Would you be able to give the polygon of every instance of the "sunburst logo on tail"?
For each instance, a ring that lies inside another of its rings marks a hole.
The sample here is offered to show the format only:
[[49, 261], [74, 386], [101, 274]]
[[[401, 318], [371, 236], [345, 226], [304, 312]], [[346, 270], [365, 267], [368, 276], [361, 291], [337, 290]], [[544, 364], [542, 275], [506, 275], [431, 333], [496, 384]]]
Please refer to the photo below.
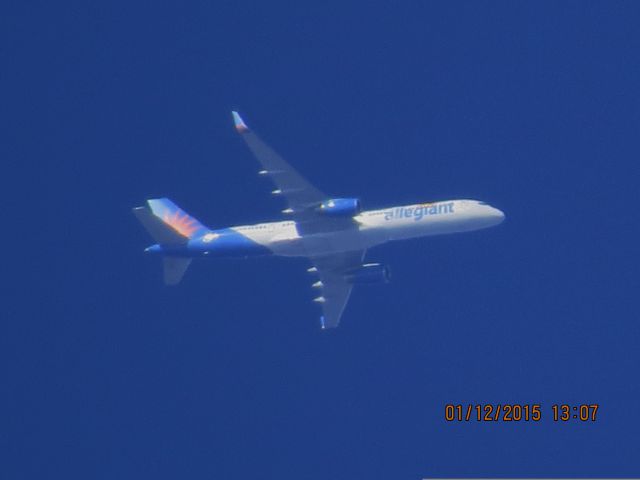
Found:
[[187, 214], [182, 214], [178, 211], [175, 211], [173, 214], [165, 213], [162, 218], [164, 222], [171, 226], [175, 230], [182, 235], [186, 237], [191, 237], [198, 228], [197, 222]]
[[157, 199], [149, 199], [147, 203], [153, 214], [167, 226], [185, 238], [190, 238], [201, 233], [205, 233], [209, 230], [195, 218], [188, 214], [167, 198], [159, 198]]

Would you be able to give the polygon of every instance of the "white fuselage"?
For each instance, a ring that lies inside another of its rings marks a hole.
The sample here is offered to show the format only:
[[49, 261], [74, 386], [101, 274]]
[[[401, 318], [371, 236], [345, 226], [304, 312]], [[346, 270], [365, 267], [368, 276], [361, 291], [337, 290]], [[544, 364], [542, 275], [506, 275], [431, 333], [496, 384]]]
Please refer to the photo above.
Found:
[[366, 249], [389, 241], [477, 230], [497, 225], [504, 220], [503, 212], [482, 202], [471, 200], [451, 200], [438, 202], [415, 204], [362, 212], [353, 218], [357, 228], [342, 229], [314, 234], [301, 235], [295, 221], [285, 221], [233, 227], [229, 229], [255, 243], [266, 248], [275, 255], [290, 256], [311, 256]]

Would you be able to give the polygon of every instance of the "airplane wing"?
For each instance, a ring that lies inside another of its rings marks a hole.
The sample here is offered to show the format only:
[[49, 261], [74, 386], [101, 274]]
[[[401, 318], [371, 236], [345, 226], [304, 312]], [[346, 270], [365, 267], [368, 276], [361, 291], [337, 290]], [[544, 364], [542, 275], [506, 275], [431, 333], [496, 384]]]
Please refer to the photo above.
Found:
[[365, 254], [365, 250], [346, 252], [317, 257], [312, 257], [311, 260], [314, 265], [309, 271], [316, 271], [321, 280], [313, 285], [321, 290], [321, 295], [314, 300], [322, 306], [323, 314], [321, 318], [321, 325], [323, 329], [335, 328], [339, 325], [340, 319], [348, 301], [353, 286], [344, 279], [344, 273], [350, 269], [359, 266], [362, 262]]
[[285, 212], [290, 213], [295, 217], [299, 215], [303, 216], [308, 212], [308, 208], [319, 204], [327, 198], [325, 194], [317, 189], [304, 178], [280, 156], [249, 129], [237, 112], [233, 111], [232, 113], [236, 130], [239, 132], [264, 169], [259, 174], [269, 176], [278, 188], [271, 193], [287, 198], [288, 208]]
[[[321, 239], [314, 239], [314, 233], [325, 232], [335, 229], [358, 228], [352, 219], [334, 219], [319, 217], [314, 209], [329, 197], [311, 184], [254, 133], [247, 126], [237, 112], [232, 112], [236, 130], [243, 138], [264, 169], [258, 173], [271, 177], [277, 188], [271, 193], [282, 196], [287, 200], [288, 208], [282, 213], [289, 213], [296, 222], [296, 226], [300, 234], [305, 236], [305, 242], [324, 241]], [[352, 285], [345, 280], [345, 272], [360, 265], [366, 252], [363, 250], [317, 256], [312, 256], [310, 259], [314, 266], [309, 270], [317, 273], [320, 279], [314, 286], [320, 288], [320, 295], [314, 300], [322, 306], [321, 326], [325, 329], [337, 327], [352, 290]]]

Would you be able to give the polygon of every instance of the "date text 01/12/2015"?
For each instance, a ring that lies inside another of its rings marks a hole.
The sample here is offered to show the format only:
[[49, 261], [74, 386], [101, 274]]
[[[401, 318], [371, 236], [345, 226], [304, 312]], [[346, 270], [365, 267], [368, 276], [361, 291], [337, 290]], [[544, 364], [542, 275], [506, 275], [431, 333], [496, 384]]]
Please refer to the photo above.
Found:
[[[538, 422], [544, 418], [542, 404], [445, 404], [444, 418], [448, 422], [480, 421], [489, 422], [511, 422], [515, 421]], [[567, 422], [571, 420], [581, 422], [595, 421], [600, 404], [580, 404], [576, 405], [564, 404], [552, 404], [550, 413], [553, 421]]]

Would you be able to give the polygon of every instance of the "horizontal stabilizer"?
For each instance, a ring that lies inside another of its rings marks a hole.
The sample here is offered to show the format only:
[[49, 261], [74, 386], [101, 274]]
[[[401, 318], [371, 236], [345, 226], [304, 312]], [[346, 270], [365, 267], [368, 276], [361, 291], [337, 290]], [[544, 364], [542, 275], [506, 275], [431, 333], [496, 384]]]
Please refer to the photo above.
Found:
[[168, 256], [163, 258], [164, 279], [165, 285], [176, 285], [180, 282], [192, 260], [191, 258], [173, 257]]

